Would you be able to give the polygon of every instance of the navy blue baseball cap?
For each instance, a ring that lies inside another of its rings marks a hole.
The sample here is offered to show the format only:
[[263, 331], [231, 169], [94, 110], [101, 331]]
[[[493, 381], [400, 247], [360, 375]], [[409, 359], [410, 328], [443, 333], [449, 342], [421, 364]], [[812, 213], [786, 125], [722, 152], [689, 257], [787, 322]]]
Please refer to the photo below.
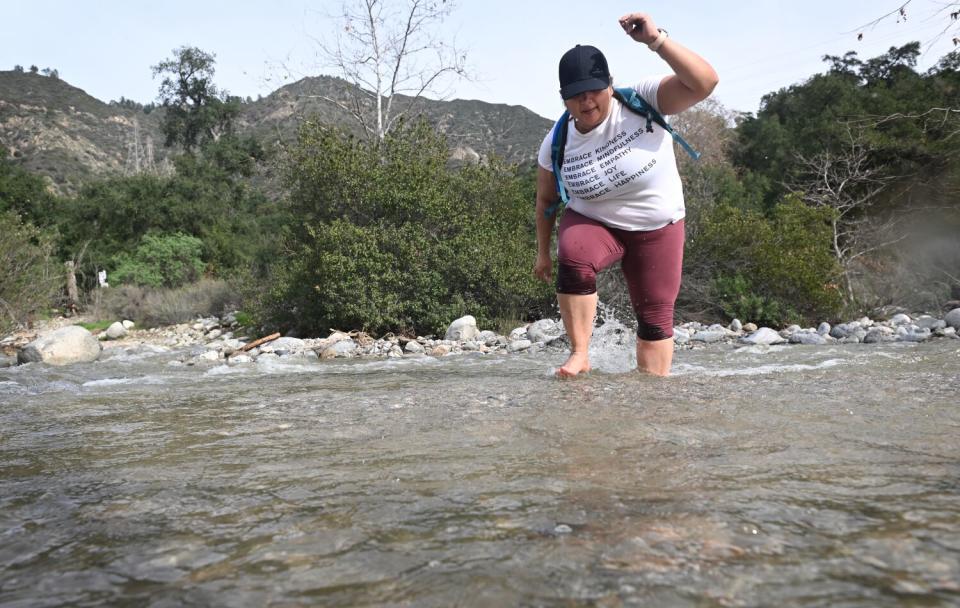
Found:
[[599, 90], [607, 88], [611, 83], [611, 78], [607, 62], [601, 51], [595, 47], [588, 45], [578, 45], [565, 53], [560, 60], [559, 67], [560, 92], [563, 99], [569, 99], [585, 91]]

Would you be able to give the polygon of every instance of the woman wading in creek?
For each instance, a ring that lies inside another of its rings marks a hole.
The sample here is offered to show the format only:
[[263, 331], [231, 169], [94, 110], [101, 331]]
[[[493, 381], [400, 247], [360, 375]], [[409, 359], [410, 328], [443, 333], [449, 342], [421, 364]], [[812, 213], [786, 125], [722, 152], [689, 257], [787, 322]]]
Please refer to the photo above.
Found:
[[[597, 306], [596, 273], [619, 260], [628, 284], [631, 300], [638, 321], [637, 360], [639, 369], [657, 375], [668, 376], [673, 356], [673, 310], [679, 289], [683, 253], [685, 212], [682, 187], [674, 153], [672, 136], [664, 128], [626, 107], [615, 97], [610, 72], [604, 55], [595, 47], [578, 45], [562, 56], [559, 66], [560, 93], [572, 121], [568, 128], [560, 173], [569, 199], [558, 228], [558, 267], [556, 286], [561, 315], [572, 345], [570, 356], [557, 372], [558, 377], [571, 377], [590, 370], [588, 352]], [[718, 75], [705, 60], [672, 39], [646, 13], [631, 13], [618, 19], [625, 33], [657, 54], [673, 70], [673, 74], [647, 78], [632, 88], [661, 115], [677, 114], [708, 97], [718, 82]], [[552, 280], [551, 238], [559, 196], [552, 158], [553, 128], [540, 145], [537, 193], [537, 255], [534, 273], [544, 281]]]

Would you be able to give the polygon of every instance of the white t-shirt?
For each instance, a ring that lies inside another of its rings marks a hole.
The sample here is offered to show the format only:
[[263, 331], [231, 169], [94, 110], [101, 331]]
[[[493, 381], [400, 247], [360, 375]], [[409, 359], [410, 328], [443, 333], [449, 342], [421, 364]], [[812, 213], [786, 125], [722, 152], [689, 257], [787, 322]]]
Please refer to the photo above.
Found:
[[[675, 157], [672, 136], [656, 123], [652, 123], [653, 133], [646, 132], [647, 120], [613, 98], [609, 115], [599, 126], [585, 134], [579, 132], [570, 121], [562, 168], [563, 182], [570, 199], [568, 207], [607, 226], [633, 231], [658, 229], [685, 216], [682, 186]], [[658, 112], [657, 93], [662, 76], [641, 81], [634, 89]], [[552, 173], [551, 150], [553, 128], [543, 140], [538, 157], [539, 165]]]

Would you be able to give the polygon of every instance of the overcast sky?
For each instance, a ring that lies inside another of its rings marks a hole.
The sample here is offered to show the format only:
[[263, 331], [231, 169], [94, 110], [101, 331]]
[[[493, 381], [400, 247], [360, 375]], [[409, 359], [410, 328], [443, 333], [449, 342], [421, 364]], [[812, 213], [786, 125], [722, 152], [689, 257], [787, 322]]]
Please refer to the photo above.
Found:
[[[860, 27], [902, 5], [902, 1], [868, 0], [805, 0], [759, 2], [690, 0], [648, 5], [600, 0], [555, 0], [550, 2], [514, 0], [461, 0], [442, 27], [442, 36], [466, 49], [475, 80], [454, 85], [451, 97], [525, 106], [550, 119], [562, 111], [558, 93], [557, 62], [561, 54], [576, 43], [593, 44], [605, 52], [617, 84], [627, 84], [668, 69], [658, 57], [623, 34], [616, 21], [625, 12], [646, 10], [673, 38], [702, 55], [715, 66], [722, 80], [714, 96], [728, 108], [755, 113], [764, 94], [803, 80], [825, 68], [821, 56], [856, 50], [864, 59], [916, 39], [924, 45], [919, 67], [926, 69], [953, 48], [950, 34], [932, 42], [949, 21], [941, 11], [945, 0], [913, 0], [907, 7], [907, 22], [892, 17], [871, 28]], [[336, 73], [318, 59], [318, 40], [329, 39], [337, 25], [328, 15], [337, 13], [340, 1], [273, 0], [269, 2], [241, 0], [170, 0], [143, 2], [132, 0], [6, 0], [0, 25], [0, 69], [9, 70], [15, 65], [57, 68], [62, 79], [104, 101], [124, 97], [145, 103], [155, 100], [158, 87], [149, 67], [170, 56], [176, 46], [195, 46], [216, 55], [217, 85], [235, 95], [257, 97], [303, 76]]]

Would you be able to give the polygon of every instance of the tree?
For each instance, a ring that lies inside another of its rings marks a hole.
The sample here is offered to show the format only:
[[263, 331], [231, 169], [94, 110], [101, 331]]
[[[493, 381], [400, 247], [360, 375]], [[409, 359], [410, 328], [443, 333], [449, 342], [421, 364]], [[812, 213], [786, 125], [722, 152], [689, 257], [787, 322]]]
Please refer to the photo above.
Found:
[[843, 271], [846, 304], [855, 304], [856, 300], [853, 284], [854, 264], [869, 253], [883, 249], [906, 238], [907, 232], [885, 242], [876, 238], [881, 232], [890, 233], [890, 222], [896, 223], [896, 218], [882, 223], [876, 216], [869, 213], [887, 187], [898, 178], [870, 163], [870, 154], [863, 133], [848, 130], [848, 147], [840, 152], [825, 150], [811, 157], [798, 154], [797, 158], [804, 172], [802, 178], [794, 185], [806, 202], [815, 207], [830, 209], [831, 243], [833, 254]]
[[453, 0], [409, 0], [401, 7], [399, 0], [346, 0], [342, 6], [341, 27], [332, 43], [321, 45], [322, 54], [355, 89], [349, 101], [325, 98], [351, 114], [360, 124], [369, 138], [382, 142], [402, 117], [412, 113], [420, 99], [427, 93], [441, 94], [447, 77], [466, 77], [466, 54], [436, 36], [433, 28], [453, 11]]
[[188, 153], [194, 151], [205, 142], [215, 141], [225, 134], [232, 132], [233, 122], [239, 112], [239, 100], [221, 93], [213, 83], [215, 57], [195, 47], [181, 47], [174, 50], [174, 56], [152, 67], [154, 77], [163, 76], [157, 101], [167, 110], [161, 126], [166, 139], [165, 146], [181, 145]]
[[35, 65], [31, 65], [29, 69], [32, 74], [36, 74], [39, 72], [39, 68]]
[[13, 69], [14, 72], [22, 73], [25, 71], [24, 70], [23, 66], [18, 64], [19, 65], [15, 65]]

